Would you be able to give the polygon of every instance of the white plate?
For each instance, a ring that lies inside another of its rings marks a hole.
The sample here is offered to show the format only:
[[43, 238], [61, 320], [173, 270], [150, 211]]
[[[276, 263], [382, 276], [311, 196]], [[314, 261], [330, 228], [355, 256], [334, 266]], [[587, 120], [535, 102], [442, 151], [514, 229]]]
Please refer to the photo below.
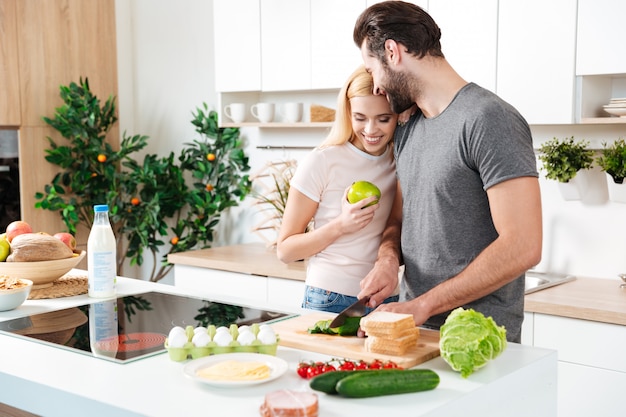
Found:
[[[184, 366], [183, 373], [188, 377], [198, 382], [214, 386], [225, 387], [236, 387], [254, 385], [268, 382], [278, 378], [284, 374], [289, 367], [286, 361], [275, 356], [255, 353], [228, 353], [226, 354], [218, 354], [204, 357], [191, 361]], [[200, 377], [196, 374], [199, 370], [227, 360], [233, 360], [243, 362], [249, 361], [252, 362], [264, 362], [270, 369], [270, 377], [260, 380], [240, 381], [216, 380], [212, 380]]]
[[626, 115], [626, 107], [603, 107], [606, 112], [616, 116], [625, 117]]

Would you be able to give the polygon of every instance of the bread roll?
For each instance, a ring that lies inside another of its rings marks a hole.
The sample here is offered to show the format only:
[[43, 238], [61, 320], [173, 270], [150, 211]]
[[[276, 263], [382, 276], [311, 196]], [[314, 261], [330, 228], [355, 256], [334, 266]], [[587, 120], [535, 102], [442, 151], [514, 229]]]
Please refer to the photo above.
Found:
[[266, 394], [264, 403], [260, 407], [260, 413], [261, 417], [318, 417], [318, 396], [314, 393], [301, 391], [283, 390], [279, 390]]

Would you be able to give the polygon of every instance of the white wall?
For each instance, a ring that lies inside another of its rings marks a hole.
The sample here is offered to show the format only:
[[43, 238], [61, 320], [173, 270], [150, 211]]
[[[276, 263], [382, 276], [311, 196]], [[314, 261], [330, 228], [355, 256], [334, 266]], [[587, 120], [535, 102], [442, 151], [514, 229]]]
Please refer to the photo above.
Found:
[[[178, 153], [183, 143], [194, 138], [194, 129], [190, 122], [192, 111], [203, 102], [216, 107], [217, 99], [214, 87], [212, 22], [213, 18], [212, 1], [202, 0], [117, 0], [120, 122], [122, 131], [127, 130], [129, 134], [142, 134], [150, 136], [150, 145], [146, 152], [164, 154], [173, 151]], [[613, 278], [619, 273], [626, 272], [626, 204], [612, 203], [607, 201], [604, 178], [596, 169], [593, 174], [595, 191], [591, 197], [581, 201], [563, 201], [554, 182], [541, 179], [544, 214], [544, 244], [543, 259], [536, 269], [543, 271], [568, 273], [594, 277]], [[295, 158], [300, 159], [307, 151], [257, 149], [257, 146], [290, 144], [296, 146], [314, 146], [324, 136], [325, 130], [291, 130], [244, 128], [241, 133], [247, 144], [246, 152], [251, 158], [252, 174], [258, 172], [270, 161]], [[560, 125], [560, 126], [532, 126], [536, 145], [555, 136], [560, 138], [572, 136], [592, 141], [594, 148], [600, 148], [603, 141], [610, 142], [621, 137], [626, 138], [626, 128], [622, 125]], [[250, 231], [263, 217], [248, 199], [242, 206], [223, 219], [215, 246], [265, 241]], [[232, 30], [237, 30], [235, 21]]]

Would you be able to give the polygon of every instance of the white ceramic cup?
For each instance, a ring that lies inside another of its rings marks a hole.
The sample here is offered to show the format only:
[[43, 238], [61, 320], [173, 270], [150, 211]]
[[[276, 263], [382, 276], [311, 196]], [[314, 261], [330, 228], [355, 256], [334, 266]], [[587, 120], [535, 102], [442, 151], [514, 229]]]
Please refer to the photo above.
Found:
[[273, 103], [262, 102], [252, 105], [251, 110], [252, 115], [256, 118], [263, 123], [267, 123], [273, 121], [274, 117], [274, 111], [275, 107]]
[[244, 103], [232, 103], [224, 107], [224, 112], [232, 121], [236, 123], [240, 123], [244, 121], [246, 113], [246, 108]]
[[281, 108], [281, 114], [285, 122], [289, 123], [293, 123], [300, 122], [302, 117], [303, 109], [303, 103], [293, 102], [289, 102], [284, 104]]

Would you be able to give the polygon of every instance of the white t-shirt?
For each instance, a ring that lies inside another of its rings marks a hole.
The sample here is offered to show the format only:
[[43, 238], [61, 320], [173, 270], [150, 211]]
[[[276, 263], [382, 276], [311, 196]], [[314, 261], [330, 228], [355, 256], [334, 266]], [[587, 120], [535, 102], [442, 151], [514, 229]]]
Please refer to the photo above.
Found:
[[307, 271], [306, 284], [350, 296], [356, 296], [360, 291], [360, 282], [372, 268], [376, 259], [381, 239], [395, 195], [396, 187], [395, 164], [390, 146], [381, 156], [374, 156], [360, 150], [348, 142], [347, 144], [313, 150], [299, 165], [289, 185], [320, 205], [314, 217], [314, 227], [319, 228], [338, 216], [341, 212], [341, 202], [346, 188], [356, 181], [368, 181], [376, 185], [381, 191], [380, 207], [376, 212], [372, 222], [359, 231], [342, 236], [321, 252], [310, 258]]

